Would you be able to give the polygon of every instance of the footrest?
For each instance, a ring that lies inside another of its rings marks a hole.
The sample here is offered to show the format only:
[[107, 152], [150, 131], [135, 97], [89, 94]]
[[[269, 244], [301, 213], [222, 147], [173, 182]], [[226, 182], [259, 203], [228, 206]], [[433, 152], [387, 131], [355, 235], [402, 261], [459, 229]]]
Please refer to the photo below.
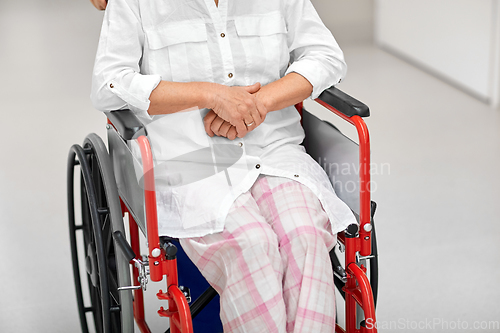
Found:
[[165, 293], [160, 289], [158, 293], [156, 294], [158, 299], [161, 300], [170, 300], [171, 298], [168, 293]]
[[158, 313], [160, 317], [169, 317], [169, 318], [173, 316], [175, 314], [179, 312], [177, 311], [173, 311], [165, 310], [162, 306], [159, 311], [158, 309]]

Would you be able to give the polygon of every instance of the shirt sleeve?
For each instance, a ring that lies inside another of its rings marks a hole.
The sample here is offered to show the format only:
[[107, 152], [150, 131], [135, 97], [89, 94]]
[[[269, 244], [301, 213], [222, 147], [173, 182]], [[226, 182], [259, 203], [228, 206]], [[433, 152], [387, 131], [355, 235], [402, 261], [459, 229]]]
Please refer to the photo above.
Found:
[[109, 2], [104, 17], [92, 78], [91, 100], [95, 108], [102, 111], [110, 111], [128, 108], [144, 120], [152, 119], [147, 112], [150, 103], [149, 98], [152, 91], [161, 81], [160, 75], [145, 75], [140, 73], [140, 62], [143, 54], [144, 38], [144, 32], [139, 18], [140, 14], [137, 0], [114, 0]]
[[313, 91], [310, 97], [314, 99], [318, 97], [322, 91], [340, 82], [345, 76], [347, 69], [343, 54], [333, 35], [323, 23], [313, 6], [310, 0], [291, 0], [286, 2], [286, 21], [288, 32], [287, 39], [289, 50], [291, 57], [291, 64], [284, 75], [295, 72], [306, 78], [313, 85]]

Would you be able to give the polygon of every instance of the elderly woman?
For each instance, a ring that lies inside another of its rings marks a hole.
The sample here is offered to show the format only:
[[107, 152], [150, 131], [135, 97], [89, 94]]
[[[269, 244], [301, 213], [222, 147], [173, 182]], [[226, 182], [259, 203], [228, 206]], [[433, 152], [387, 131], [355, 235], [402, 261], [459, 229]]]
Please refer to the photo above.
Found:
[[[103, 111], [131, 109], [147, 127], [155, 159], [160, 234], [180, 238], [184, 250], [221, 297], [221, 318], [225, 332], [334, 332], [335, 322], [334, 286], [329, 254], [336, 241], [336, 234], [355, 220], [349, 209], [336, 196], [325, 173], [304, 151], [301, 145], [304, 135], [299, 115], [292, 106], [308, 97], [316, 98], [327, 87], [340, 82], [346, 71], [343, 55], [334, 38], [321, 21], [309, 0], [110, 0], [106, 10], [93, 75], [92, 100], [96, 108]], [[96, 7], [105, 5], [105, 1], [93, 0]]]

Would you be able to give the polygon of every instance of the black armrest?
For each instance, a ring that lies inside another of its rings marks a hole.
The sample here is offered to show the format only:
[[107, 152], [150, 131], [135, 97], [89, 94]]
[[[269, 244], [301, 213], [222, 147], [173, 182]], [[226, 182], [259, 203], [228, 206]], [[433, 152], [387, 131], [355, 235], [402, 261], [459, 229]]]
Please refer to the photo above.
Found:
[[328, 104], [345, 115], [349, 117], [356, 115], [363, 117], [368, 117], [370, 113], [368, 106], [359, 101], [336, 88], [332, 86], [321, 93], [318, 99]]
[[126, 140], [130, 140], [135, 138], [141, 134], [146, 135], [146, 130], [143, 124], [139, 120], [133, 112], [129, 110], [118, 110], [116, 111], [107, 112], [106, 114], [108, 118], [122, 138]]

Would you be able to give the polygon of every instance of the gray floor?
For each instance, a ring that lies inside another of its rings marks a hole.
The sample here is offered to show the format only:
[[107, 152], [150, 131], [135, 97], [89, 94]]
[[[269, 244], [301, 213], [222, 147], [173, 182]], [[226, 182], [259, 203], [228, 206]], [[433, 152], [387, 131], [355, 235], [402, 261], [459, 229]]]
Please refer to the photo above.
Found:
[[[350, 73], [340, 88], [370, 105], [373, 114], [367, 121], [371, 131], [374, 192], [372, 198], [380, 204], [376, 216], [380, 256], [380, 293], [377, 313], [381, 331], [479, 331], [500, 332], [500, 287], [500, 217], [500, 112], [396, 58], [369, 45], [344, 45]], [[91, 107], [89, 100], [90, 75], [102, 16], [84, 1], [67, 2], [60, 0], [47, 1], [43, 7], [38, 0], [22, 1], [0, 1], [0, 62], [2, 66], [0, 86], [3, 145], [0, 161], [0, 251], [2, 258], [0, 280], [0, 332], [77, 332], [78, 324], [69, 249], [65, 194], [66, 160], [70, 145], [81, 142], [87, 133], [95, 132], [103, 136], [105, 118]]]

